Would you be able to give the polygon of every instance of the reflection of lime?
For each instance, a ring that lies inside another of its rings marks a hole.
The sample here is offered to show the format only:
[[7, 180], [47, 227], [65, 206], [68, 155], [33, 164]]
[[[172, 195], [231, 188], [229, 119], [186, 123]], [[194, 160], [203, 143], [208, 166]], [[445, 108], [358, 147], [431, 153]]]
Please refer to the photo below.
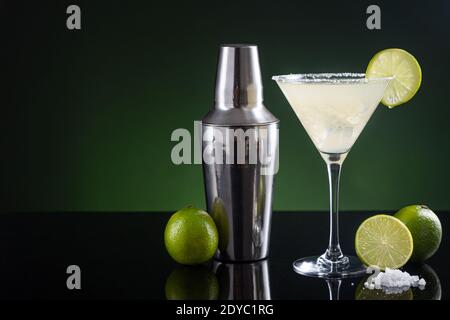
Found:
[[214, 200], [213, 205], [211, 211], [211, 215], [216, 225], [219, 235], [219, 242], [218, 246], [221, 251], [225, 251], [228, 245], [229, 239], [229, 224], [225, 206], [222, 199], [217, 196]]
[[218, 234], [217, 229], [213, 220], [205, 211], [191, 207], [187, 207], [172, 215], [166, 226], [164, 236], [166, 248], [173, 259], [182, 264], [192, 265], [202, 263], [210, 259], [214, 254], [217, 249], [218, 241]]
[[355, 299], [358, 300], [413, 300], [414, 296], [412, 291], [410, 288], [402, 293], [388, 294], [381, 290], [370, 290], [364, 287], [364, 284], [367, 280], [367, 276], [359, 283], [355, 291]]
[[411, 234], [406, 226], [398, 219], [388, 215], [380, 214], [367, 219], [361, 224], [356, 233], [355, 242], [355, 247], [357, 255], [363, 263], [369, 266], [377, 266], [383, 270], [386, 268], [396, 269], [402, 267], [409, 259], [413, 250], [413, 240]]
[[439, 277], [433, 269], [429, 265], [425, 264], [408, 264], [408, 267], [405, 269], [411, 274], [418, 275], [426, 280], [426, 284], [425, 288], [413, 288], [414, 298], [416, 300], [441, 300], [442, 293], [442, 289]]
[[205, 266], [186, 266], [173, 270], [167, 279], [165, 287], [166, 298], [169, 300], [217, 300], [219, 293], [219, 287], [216, 275]]
[[391, 108], [409, 101], [416, 93], [419, 90], [422, 78], [422, 74], [420, 66], [414, 56], [402, 49], [388, 49], [378, 52], [371, 60], [367, 68], [366, 73], [367, 78], [377, 78], [393, 76], [394, 77], [386, 91], [382, 100], [383, 104]]
[[419, 205], [412, 205], [400, 209], [395, 215], [395, 217], [401, 220], [409, 229], [413, 238], [414, 244], [414, 248], [411, 260], [421, 262], [431, 257], [437, 250], [440, 244], [442, 237], [442, 227], [439, 219], [434, 212], [430, 210], [427, 206]]

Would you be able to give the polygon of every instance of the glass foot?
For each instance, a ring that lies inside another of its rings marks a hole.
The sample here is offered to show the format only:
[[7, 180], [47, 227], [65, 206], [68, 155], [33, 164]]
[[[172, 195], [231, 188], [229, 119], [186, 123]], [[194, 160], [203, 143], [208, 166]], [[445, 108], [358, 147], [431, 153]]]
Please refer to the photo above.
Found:
[[325, 278], [344, 278], [361, 276], [366, 273], [366, 267], [361, 263], [357, 257], [351, 256], [345, 256], [335, 262], [326, 259], [322, 256], [315, 256], [298, 259], [293, 264], [294, 271], [305, 276]]

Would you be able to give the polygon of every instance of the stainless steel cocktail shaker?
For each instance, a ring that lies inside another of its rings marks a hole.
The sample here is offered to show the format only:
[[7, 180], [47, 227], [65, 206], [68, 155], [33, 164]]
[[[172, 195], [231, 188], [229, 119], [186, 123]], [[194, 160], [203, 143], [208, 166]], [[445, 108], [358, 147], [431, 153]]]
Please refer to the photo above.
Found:
[[268, 253], [271, 220], [273, 180], [278, 168], [278, 120], [263, 105], [262, 85], [257, 46], [253, 45], [221, 45], [217, 70], [214, 108], [202, 119], [202, 141], [203, 169], [207, 209], [215, 221], [219, 232], [219, 248], [215, 258], [224, 261], [253, 261], [266, 258]]

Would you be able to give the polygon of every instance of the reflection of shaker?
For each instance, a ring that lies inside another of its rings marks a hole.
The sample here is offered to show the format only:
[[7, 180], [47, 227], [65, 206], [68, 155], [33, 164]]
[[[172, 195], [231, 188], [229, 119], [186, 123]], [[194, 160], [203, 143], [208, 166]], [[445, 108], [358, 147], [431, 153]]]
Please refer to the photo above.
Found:
[[278, 120], [263, 106], [262, 85], [257, 47], [253, 45], [221, 45], [216, 78], [215, 103], [214, 108], [202, 119], [202, 142], [203, 168], [207, 209], [215, 221], [219, 232], [219, 249], [215, 258], [225, 261], [253, 261], [266, 258], [268, 253], [271, 215], [273, 179], [278, 167]]
[[224, 300], [270, 300], [271, 298], [269, 274], [268, 261], [266, 260], [249, 263], [224, 263], [215, 261], [213, 267], [219, 283], [219, 299]]

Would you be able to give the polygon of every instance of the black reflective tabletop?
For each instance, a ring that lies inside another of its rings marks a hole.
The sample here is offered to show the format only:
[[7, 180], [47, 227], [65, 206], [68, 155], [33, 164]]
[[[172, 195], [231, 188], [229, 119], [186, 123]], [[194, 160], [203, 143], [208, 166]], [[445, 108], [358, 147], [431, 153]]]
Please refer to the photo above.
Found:
[[[163, 232], [170, 213], [99, 213], [84, 212], [78, 213], [0, 213], [0, 299], [164, 299], [168, 298], [261, 299], [430, 299], [449, 299], [449, 240], [446, 232], [450, 219], [450, 212], [437, 212], [442, 222], [444, 235], [439, 251], [423, 265], [407, 265], [405, 269], [426, 279], [427, 283], [425, 290], [415, 288], [398, 295], [384, 295], [363, 289], [363, 278], [328, 281], [297, 275], [292, 268], [292, 262], [297, 258], [321, 253], [327, 245], [328, 231], [328, 215], [324, 212], [274, 212], [272, 225], [270, 257], [266, 260], [247, 264], [224, 264], [214, 261], [201, 266], [189, 267], [178, 265], [168, 255], [164, 247]], [[353, 240], [357, 226], [372, 213], [342, 212], [341, 217], [341, 243], [345, 253], [354, 254]], [[67, 268], [72, 265], [80, 266], [81, 274], [81, 290], [68, 290], [66, 282], [68, 277]]]

